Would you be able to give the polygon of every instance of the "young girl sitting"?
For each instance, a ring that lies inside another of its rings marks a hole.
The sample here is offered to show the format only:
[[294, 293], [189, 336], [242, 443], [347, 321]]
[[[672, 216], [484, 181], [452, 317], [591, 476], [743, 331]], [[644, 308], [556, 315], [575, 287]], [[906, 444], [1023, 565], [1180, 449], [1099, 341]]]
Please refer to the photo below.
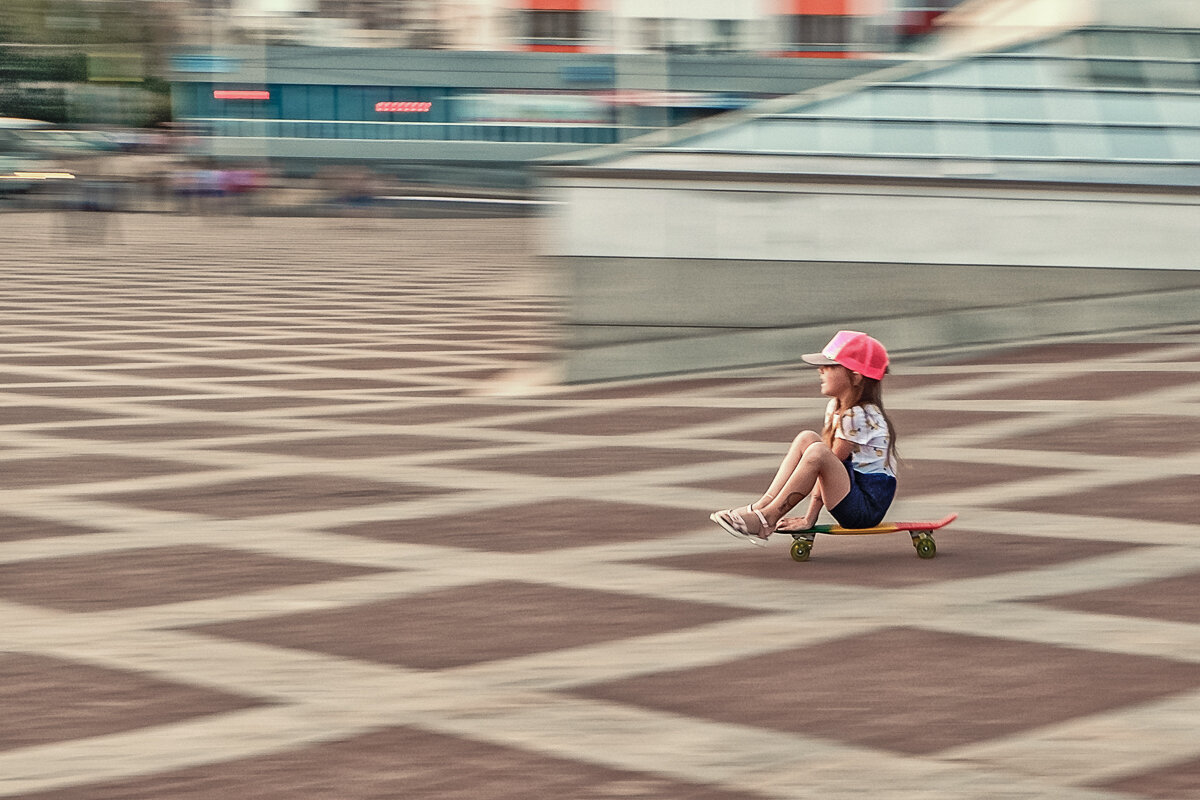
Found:
[[[873, 527], [883, 520], [897, 489], [894, 468], [895, 446], [892, 425], [882, 405], [881, 381], [888, 370], [889, 358], [882, 344], [864, 333], [840, 330], [820, 353], [804, 355], [802, 360], [819, 367], [821, 393], [829, 398], [822, 434], [803, 430], [793, 441], [772, 483], [760, 499], [743, 508], [715, 512], [709, 518], [733, 535], [763, 546], [776, 529], [798, 532], [814, 527], [821, 509], [826, 506], [839, 525], [849, 528]], [[801, 518], [783, 518], [807, 496], [812, 496], [806, 514]]]

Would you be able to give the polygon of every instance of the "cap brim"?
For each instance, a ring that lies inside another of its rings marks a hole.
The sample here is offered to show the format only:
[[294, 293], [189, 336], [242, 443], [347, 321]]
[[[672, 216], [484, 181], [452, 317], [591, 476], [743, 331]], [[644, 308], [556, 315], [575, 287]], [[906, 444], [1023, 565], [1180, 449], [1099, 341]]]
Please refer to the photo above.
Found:
[[811, 365], [820, 366], [828, 366], [835, 365], [839, 363], [829, 358], [822, 353], [814, 353], [802, 355], [802, 361]]

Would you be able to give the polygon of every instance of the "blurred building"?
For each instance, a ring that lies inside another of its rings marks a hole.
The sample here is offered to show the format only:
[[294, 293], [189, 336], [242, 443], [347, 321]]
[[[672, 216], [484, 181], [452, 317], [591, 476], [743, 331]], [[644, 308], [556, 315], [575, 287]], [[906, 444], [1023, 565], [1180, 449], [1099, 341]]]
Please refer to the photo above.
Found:
[[252, 43], [366, 47], [371, 46], [468, 50], [593, 53], [741, 53], [765, 56], [861, 57], [894, 52], [934, 29], [938, 16], [963, 0], [175, 0], [189, 42]]
[[617, 142], [775, 97], [855, 77], [892, 62], [887, 60], [777, 59], [740, 55], [466, 52], [381, 48], [312, 48], [243, 45], [180, 51], [171, 62], [173, 118], [193, 132], [199, 155], [222, 159], [280, 160], [299, 171], [327, 161], [362, 161], [393, 172], [430, 175], [439, 169], [504, 168], [514, 181], [527, 181], [530, 160]]
[[171, 74], [174, 119], [197, 131], [205, 153], [211, 157], [302, 160], [350, 159], [416, 166], [438, 164], [515, 164], [596, 144], [608, 144], [888, 66], [899, 57], [887, 55], [932, 27], [957, 0], [462, 0], [192, 0], [199, 17], [189, 29], [195, 45], [178, 47]]
[[[1200, 321], [1200, 253], [1193, 244], [1200, 225], [1200, 5], [1187, 0], [1068, 2], [1011, 0], [993, 5], [979, 0], [962, 8], [963, 29], [945, 43], [957, 55], [915, 61], [591, 154], [547, 166], [548, 196], [557, 202], [548, 254], [559, 258], [569, 277], [570, 379], [585, 380], [790, 360], [840, 327], [869, 330], [899, 350]], [[971, 52], [970, 42], [1004, 43], [995, 49]]]

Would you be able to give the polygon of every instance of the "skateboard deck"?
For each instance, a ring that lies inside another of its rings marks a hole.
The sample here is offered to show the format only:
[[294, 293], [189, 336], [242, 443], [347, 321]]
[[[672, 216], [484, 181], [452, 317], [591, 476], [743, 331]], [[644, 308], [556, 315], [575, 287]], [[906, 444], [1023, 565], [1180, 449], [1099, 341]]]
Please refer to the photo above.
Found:
[[884, 534], [904, 531], [909, 533], [918, 556], [923, 559], [935, 558], [936, 547], [932, 532], [948, 525], [957, 518], [957, 513], [951, 513], [940, 520], [934, 521], [906, 522], [884, 522], [877, 526], [866, 528], [847, 528], [834, 524], [818, 525], [803, 531], [780, 531], [789, 533], [794, 539], [791, 549], [792, 558], [797, 561], [807, 561], [811, 553], [815, 534], [842, 535], [861, 535]]

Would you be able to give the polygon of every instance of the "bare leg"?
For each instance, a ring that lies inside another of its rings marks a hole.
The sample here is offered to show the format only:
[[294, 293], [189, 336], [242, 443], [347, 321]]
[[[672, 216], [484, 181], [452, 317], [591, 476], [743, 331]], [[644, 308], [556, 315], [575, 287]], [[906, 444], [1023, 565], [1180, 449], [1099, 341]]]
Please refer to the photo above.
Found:
[[769, 488], [759, 500], [752, 504], [753, 508], [762, 509], [776, 499], [799, 465], [804, 454], [810, 445], [821, 442], [821, 436], [812, 430], [806, 430], [797, 435], [792, 442]]
[[798, 463], [790, 475], [786, 477], [775, 496], [761, 510], [768, 522], [773, 526], [815, 489], [819, 480], [822, 502], [829, 507], [836, 506], [851, 491], [850, 480], [842, 463], [829, 447], [819, 441], [806, 446]]
[[792, 533], [806, 531], [815, 526], [824, 505], [821, 482], [819, 478], [809, 498], [809, 506], [805, 514], [799, 517], [785, 517], [778, 522], [776, 528], [779, 531]]
[[[813, 431], [804, 431], [794, 439], [771, 485], [761, 498], [749, 506], [727, 511], [715, 512], [710, 518], [729, 532], [759, 544], [765, 544], [765, 540], [790, 510], [811, 494], [814, 500], [803, 520], [802, 530], [811, 527], [824, 504], [835, 506], [849, 493], [851, 485], [843, 463], [832, 450], [820, 440], [820, 436]], [[795, 526], [790, 522], [785, 527], [791, 531]]]

